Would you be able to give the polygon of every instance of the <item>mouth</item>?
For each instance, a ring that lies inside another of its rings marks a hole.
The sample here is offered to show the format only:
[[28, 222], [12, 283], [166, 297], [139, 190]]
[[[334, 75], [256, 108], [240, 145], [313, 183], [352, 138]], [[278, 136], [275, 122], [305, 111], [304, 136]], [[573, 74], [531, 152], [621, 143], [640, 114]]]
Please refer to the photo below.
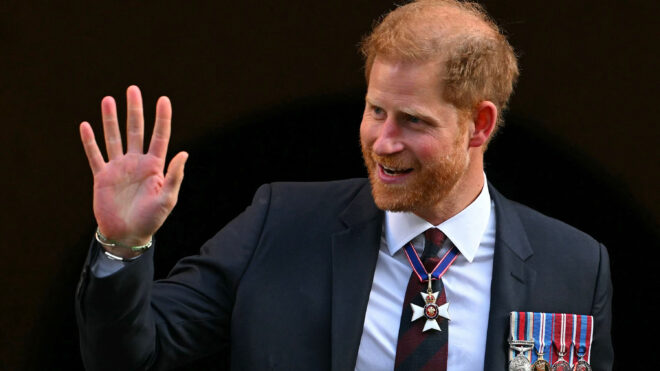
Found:
[[378, 164], [378, 177], [383, 184], [395, 185], [404, 183], [407, 178], [409, 177], [413, 170], [413, 168], [394, 167]]
[[380, 164], [379, 163], [379, 167], [385, 175], [392, 176], [401, 176], [410, 173], [414, 169], [410, 168], [400, 168], [388, 167], [384, 165]]

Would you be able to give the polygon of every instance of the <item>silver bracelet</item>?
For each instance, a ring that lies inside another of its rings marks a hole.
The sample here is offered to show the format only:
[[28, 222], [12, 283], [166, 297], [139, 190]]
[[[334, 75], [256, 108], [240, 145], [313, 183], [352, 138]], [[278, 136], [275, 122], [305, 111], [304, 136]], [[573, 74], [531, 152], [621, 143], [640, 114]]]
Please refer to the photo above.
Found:
[[143, 255], [141, 254], [140, 254], [134, 257], [129, 258], [125, 258], [120, 256], [115, 255], [111, 253], [106, 250], [103, 250], [107, 258], [114, 261], [129, 262], [131, 262], [138, 259]]
[[[152, 236], [149, 241], [145, 245], [131, 246], [126, 246], [119, 243], [111, 240], [104, 236], [100, 231], [98, 226], [95, 235], [96, 240], [104, 247], [113, 248], [125, 248], [130, 250], [134, 252], [143, 252], [150, 248], [153, 242]], [[110, 254], [105, 253], [112, 258], [118, 258], [117, 256]]]

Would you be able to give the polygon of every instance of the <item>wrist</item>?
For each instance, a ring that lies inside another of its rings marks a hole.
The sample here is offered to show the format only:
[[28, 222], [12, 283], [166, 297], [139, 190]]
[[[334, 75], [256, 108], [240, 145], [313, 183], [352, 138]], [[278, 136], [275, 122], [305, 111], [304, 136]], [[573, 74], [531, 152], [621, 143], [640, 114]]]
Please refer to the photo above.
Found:
[[102, 245], [112, 247], [120, 247], [125, 248], [140, 247], [148, 245], [152, 240], [152, 236], [137, 236], [129, 235], [120, 237], [114, 236], [111, 234], [106, 234], [99, 225], [96, 230], [96, 238]]
[[135, 258], [140, 255], [152, 246], [153, 240], [151, 237], [145, 242], [140, 239], [131, 239], [127, 242], [113, 240], [103, 235], [98, 227], [95, 234], [95, 238], [105, 251], [108, 257], [115, 260], [131, 260], [131, 258]]

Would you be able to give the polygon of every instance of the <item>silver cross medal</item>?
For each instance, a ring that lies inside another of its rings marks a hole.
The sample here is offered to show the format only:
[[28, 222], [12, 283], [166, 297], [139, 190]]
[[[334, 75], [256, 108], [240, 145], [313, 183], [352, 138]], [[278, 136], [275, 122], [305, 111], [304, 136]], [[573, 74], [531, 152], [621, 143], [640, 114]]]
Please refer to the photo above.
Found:
[[428, 286], [427, 293], [422, 292], [421, 294], [425, 302], [425, 306], [421, 307], [412, 303], [410, 304], [413, 312], [411, 322], [412, 322], [422, 317], [426, 317], [426, 322], [423, 329], [423, 332], [433, 329], [434, 330], [441, 331], [439, 326], [437, 320], [440, 317], [450, 320], [448, 310], [449, 303], [448, 302], [440, 306], [436, 304], [439, 292], [432, 292], [432, 280], [431, 274], [428, 274]]

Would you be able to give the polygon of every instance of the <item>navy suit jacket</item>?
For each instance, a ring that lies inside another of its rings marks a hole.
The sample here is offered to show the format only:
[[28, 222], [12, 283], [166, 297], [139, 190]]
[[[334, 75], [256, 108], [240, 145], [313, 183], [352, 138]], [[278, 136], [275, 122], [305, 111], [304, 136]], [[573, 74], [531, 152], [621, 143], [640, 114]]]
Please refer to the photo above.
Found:
[[[300, 370], [315, 369], [354, 370], [382, 232], [383, 212], [375, 206], [368, 183], [365, 178], [323, 183], [276, 183], [260, 187], [251, 205], [202, 247], [199, 255], [183, 258], [173, 269], [167, 279], [153, 282], [152, 250], [120, 271], [105, 278], [95, 278], [89, 268], [100, 247], [93, 243], [75, 296], [83, 360], [89, 370], [167, 369], [218, 352], [225, 354], [226, 366], [234, 370]], [[591, 314], [595, 319], [592, 364], [595, 370], [610, 370], [613, 356], [610, 335], [612, 290], [606, 249], [591, 237], [567, 225], [506, 199], [490, 186], [490, 194], [496, 205], [497, 227], [485, 363], [485, 370], [507, 370], [508, 320], [510, 311], [528, 311]]]

